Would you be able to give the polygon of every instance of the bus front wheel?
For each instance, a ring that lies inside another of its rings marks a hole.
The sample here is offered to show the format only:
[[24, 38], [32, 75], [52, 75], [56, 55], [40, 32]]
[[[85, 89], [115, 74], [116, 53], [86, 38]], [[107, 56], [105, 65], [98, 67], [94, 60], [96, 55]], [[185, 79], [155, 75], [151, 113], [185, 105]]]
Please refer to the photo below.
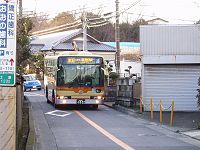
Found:
[[94, 104], [96, 105], [93, 105], [93, 109], [98, 109], [98, 105]]
[[50, 103], [50, 100], [48, 98], [48, 90], [46, 86], [46, 97], [47, 103]]
[[54, 89], [52, 92], [52, 100], [54, 107], [54, 108], [58, 108], [58, 104], [56, 104], [56, 99]]

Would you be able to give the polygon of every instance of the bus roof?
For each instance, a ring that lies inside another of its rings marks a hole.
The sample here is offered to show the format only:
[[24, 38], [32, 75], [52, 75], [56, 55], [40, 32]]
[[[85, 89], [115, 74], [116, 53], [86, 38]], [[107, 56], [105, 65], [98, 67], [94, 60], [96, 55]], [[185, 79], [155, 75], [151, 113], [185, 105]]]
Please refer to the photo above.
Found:
[[51, 55], [49, 54], [46, 55], [45, 58], [52, 58], [56, 59], [61, 56], [89, 56], [96, 57], [100, 57], [104, 58], [102, 56], [98, 55], [94, 55], [90, 52], [86, 51], [65, 51], [63, 52], [59, 52], [51, 53]]

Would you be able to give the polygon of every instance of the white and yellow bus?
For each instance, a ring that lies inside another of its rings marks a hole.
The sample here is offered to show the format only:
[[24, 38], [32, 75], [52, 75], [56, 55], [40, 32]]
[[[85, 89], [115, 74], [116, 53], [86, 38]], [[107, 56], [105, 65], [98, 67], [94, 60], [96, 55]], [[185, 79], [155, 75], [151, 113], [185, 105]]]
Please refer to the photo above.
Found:
[[45, 67], [44, 84], [47, 101], [49, 104], [51, 101], [54, 105], [56, 107], [63, 104], [82, 105], [89, 105], [93, 106], [93, 108], [97, 109], [99, 104], [103, 104], [104, 94], [104, 59], [100, 56], [95, 56], [88, 52], [82, 51], [72, 51], [70, 52], [65, 52], [51, 56], [45, 56]]

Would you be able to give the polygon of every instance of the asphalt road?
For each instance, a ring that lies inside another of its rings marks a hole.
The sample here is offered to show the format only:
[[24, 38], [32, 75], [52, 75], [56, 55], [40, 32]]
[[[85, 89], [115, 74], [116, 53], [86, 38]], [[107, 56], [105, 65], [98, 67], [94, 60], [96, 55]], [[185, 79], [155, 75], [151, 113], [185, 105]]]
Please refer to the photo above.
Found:
[[104, 150], [116, 150], [120, 149], [137, 150], [200, 150], [200, 142], [196, 140], [168, 130], [164, 129], [158, 125], [148, 122], [139, 118], [135, 118], [112, 109], [105, 106], [101, 105], [98, 110], [93, 110], [89, 108], [80, 107], [68, 108], [61, 108], [61, 110], [55, 109], [52, 105], [47, 103], [42, 91], [33, 91], [27, 92], [25, 94], [31, 103], [33, 119], [35, 125], [36, 135], [36, 149], [39, 150]]

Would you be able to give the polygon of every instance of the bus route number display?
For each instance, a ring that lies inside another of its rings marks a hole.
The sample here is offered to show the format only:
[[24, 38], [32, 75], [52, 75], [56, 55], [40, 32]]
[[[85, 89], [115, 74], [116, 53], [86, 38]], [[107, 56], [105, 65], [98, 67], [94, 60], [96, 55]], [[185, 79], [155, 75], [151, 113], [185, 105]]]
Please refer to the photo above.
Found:
[[100, 58], [96, 58], [86, 57], [67, 57], [67, 61], [66, 59], [67, 63], [68, 64], [100, 64]]

